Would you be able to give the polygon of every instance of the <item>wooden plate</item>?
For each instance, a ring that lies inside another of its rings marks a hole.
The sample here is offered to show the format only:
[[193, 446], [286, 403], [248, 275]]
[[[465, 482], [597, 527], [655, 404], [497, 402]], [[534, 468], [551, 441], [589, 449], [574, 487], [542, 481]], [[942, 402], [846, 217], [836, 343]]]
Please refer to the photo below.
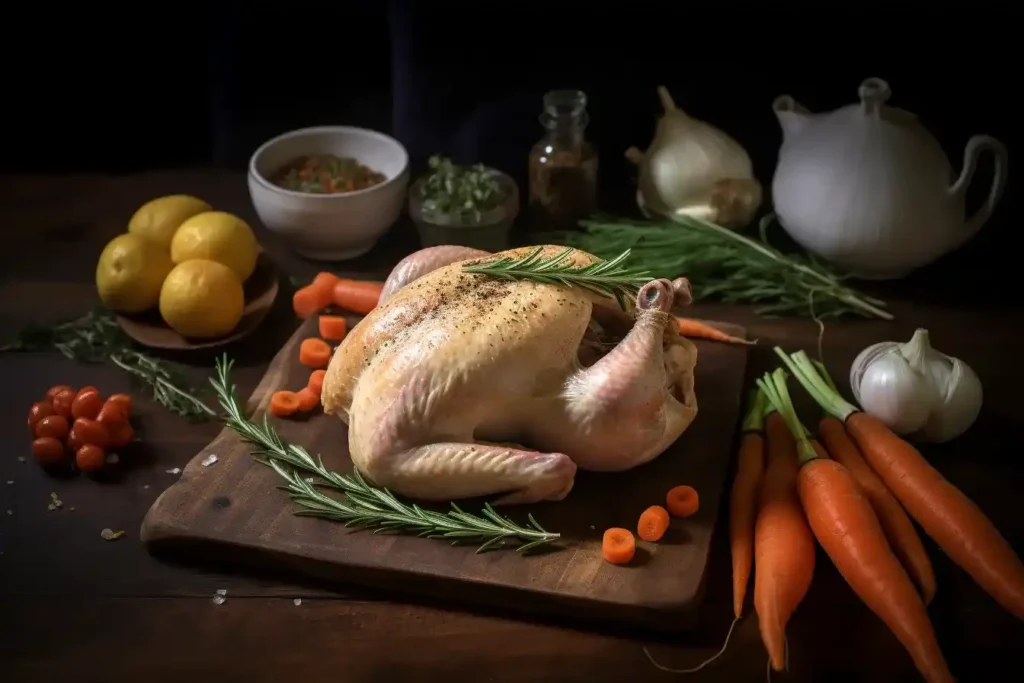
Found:
[[276, 270], [267, 255], [261, 252], [253, 273], [244, 284], [245, 306], [242, 319], [228, 335], [212, 339], [189, 339], [177, 333], [164, 322], [157, 309], [134, 315], [117, 314], [116, 318], [120, 327], [127, 335], [140, 344], [153, 348], [181, 350], [212, 348], [228, 344], [245, 337], [258, 327], [270, 310], [278, 294], [279, 284]]

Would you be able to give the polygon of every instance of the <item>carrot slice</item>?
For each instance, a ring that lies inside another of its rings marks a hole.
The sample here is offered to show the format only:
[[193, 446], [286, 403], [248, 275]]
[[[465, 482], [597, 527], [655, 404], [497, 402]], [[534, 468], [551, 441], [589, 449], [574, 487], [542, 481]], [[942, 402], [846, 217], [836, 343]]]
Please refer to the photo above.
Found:
[[293, 296], [293, 310], [298, 317], [303, 319], [307, 318], [323, 309], [325, 305], [321, 298], [321, 293], [311, 285], [309, 285], [296, 291]]
[[320, 369], [319, 370], [315, 370], [311, 373], [307, 386], [319, 397], [322, 392], [322, 387], [326, 373], [326, 370]]
[[294, 414], [300, 407], [299, 397], [294, 391], [276, 391], [271, 397], [269, 408], [269, 412], [276, 416], [286, 416]]
[[650, 542], [655, 542], [661, 539], [669, 527], [670, 520], [668, 511], [664, 507], [657, 505], [648, 507], [640, 516], [638, 523], [638, 531], [637, 535], [643, 540]]
[[334, 287], [341, 278], [331, 272], [323, 271], [317, 274], [309, 286], [317, 292], [320, 298], [322, 308], [332, 303]]
[[319, 333], [322, 338], [326, 340], [338, 341], [343, 340], [347, 333], [347, 322], [345, 318], [341, 316], [320, 315], [319, 320]]
[[384, 283], [341, 279], [335, 284], [333, 292], [333, 303], [340, 308], [355, 313], [363, 315], [370, 313], [377, 305]]
[[311, 337], [304, 340], [300, 343], [299, 359], [302, 364], [308, 367], [316, 369], [323, 368], [329, 363], [332, 352], [331, 346], [326, 342], [318, 338]]
[[604, 532], [602, 540], [602, 554], [605, 560], [613, 564], [625, 564], [631, 561], [635, 554], [635, 540], [633, 535], [629, 530], [622, 528], [609, 528]]
[[306, 412], [311, 411], [319, 405], [320, 401], [320, 396], [307, 386], [296, 392], [299, 402], [299, 410]]
[[696, 513], [699, 508], [699, 496], [697, 490], [690, 486], [682, 485], [671, 488], [666, 497], [666, 506], [668, 510], [673, 516], [680, 517], [687, 517]]

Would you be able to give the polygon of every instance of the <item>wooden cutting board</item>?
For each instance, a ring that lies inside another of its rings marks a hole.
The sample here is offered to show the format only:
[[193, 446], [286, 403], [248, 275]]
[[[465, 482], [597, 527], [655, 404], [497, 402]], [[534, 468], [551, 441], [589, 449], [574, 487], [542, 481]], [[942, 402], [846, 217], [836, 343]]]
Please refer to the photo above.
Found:
[[[503, 512], [522, 524], [530, 511], [546, 529], [562, 533], [563, 549], [530, 556], [504, 550], [475, 554], [475, 546], [453, 547], [442, 541], [351, 530], [336, 522], [297, 516], [276, 472], [252, 460], [247, 447], [232, 431], [226, 429], [187, 465], [180, 478], [155, 501], [142, 524], [142, 538], [149, 548], [166, 553], [189, 545], [234, 561], [274, 563], [311, 575], [462, 602], [572, 617], [632, 623], [655, 629], [682, 630], [694, 622], [702, 588], [711, 537], [735, 447], [748, 351], [747, 347], [699, 341], [696, 381], [699, 414], [690, 429], [658, 459], [628, 472], [611, 474], [579, 472], [572, 493], [562, 502], [504, 508]], [[657, 544], [640, 541], [633, 565], [614, 566], [601, 559], [601, 532], [614, 525], [634, 529], [640, 513], [651, 504], [662, 504], [669, 487], [683, 483], [696, 487], [701, 497], [700, 511], [689, 519], [674, 520], [666, 536]], [[274, 420], [283, 438], [322, 455], [326, 467], [337, 471], [350, 472], [346, 427], [339, 419], [319, 413], [304, 420]], [[303, 387], [310, 373], [298, 363], [298, 345], [303, 338], [316, 334], [314, 318], [303, 324], [275, 357], [247, 406], [261, 414], [274, 390]], [[734, 335], [745, 337], [745, 330], [735, 325], [717, 324]], [[201, 462], [209, 453], [218, 455], [216, 464], [204, 467]]]

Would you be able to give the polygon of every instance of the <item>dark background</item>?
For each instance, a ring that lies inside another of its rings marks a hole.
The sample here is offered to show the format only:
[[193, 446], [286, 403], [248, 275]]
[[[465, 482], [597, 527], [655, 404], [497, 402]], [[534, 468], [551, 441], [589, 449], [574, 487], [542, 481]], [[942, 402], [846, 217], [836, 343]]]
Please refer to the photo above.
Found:
[[[666, 84], [682, 108], [727, 130], [750, 150], [760, 180], [769, 185], [781, 136], [770, 106], [774, 96], [788, 92], [813, 112], [855, 102], [859, 82], [870, 75], [887, 79], [894, 93], [890, 103], [916, 112], [941, 142], [958, 170], [967, 138], [974, 133], [994, 134], [1010, 148], [1011, 165], [1022, 120], [1019, 87], [1021, 24], [1011, 3], [857, 3], [856, 10], [827, 3], [788, 3], [782, 8], [719, 2], [444, 2], [382, 1], [288, 4], [279, 3], [133, 4], [113, 9], [63, 5], [20, 8], [7, 14], [4, 47], [7, 133], [1, 171], [130, 171], [157, 168], [218, 166], [241, 170], [259, 143], [285, 130], [315, 124], [354, 124], [391, 132], [408, 147], [417, 166], [432, 152], [446, 152], [460, 161], [483, 161], [523, 179], [528, 148], [543, 132], [537, 122], [544, 90], [575, 87], [587, 91], [592, 122], [587, 134], [599, 147], [601, 191], [621, 191], [631, 183], [631, 167], [622, 156], [628, 145], [647, 147], [660, 109], [654, 87]], [[958, 257], [989, 272], [1014, 265], [1005, 246], [1019, 218], [1013, 171], [996, 216]], [[975, 181], [981, 195], [990, 177], [985, 160]]]

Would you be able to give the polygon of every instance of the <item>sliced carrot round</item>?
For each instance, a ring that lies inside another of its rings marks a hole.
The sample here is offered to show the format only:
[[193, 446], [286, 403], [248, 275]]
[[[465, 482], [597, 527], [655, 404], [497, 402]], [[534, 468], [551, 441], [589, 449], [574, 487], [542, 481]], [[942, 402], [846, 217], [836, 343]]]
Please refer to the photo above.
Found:
[[669, 527], [670, 520], [668, 511], [663, 507], [658, 505], [654, 505], [646, 509], [639, 517], [637, 535], [643, 540], [650, 542], [655, 542], [661, 539]]
[[320, 315], [318, 320], [319, 336], [326, 340], [337, 341], [343, 340], [347, 333], [347, 321], [345, 317], [341, 316]]
[[329, 363], [332, 352], [331, 346], [326, 342], [321, 339], [312, 337], [304, 340], [300, 343], [299, 357], [300, 363], [308, 367], [316, 369], [323, 368]]
[[313, 410], [320, 402], [320, 395], [314, 392], [307, 386], [296, 392], [299, 402], [299, 410], [306, 412]]
[[300, 405], [299, 397], [296, 392], [282, 390], [274, 393], [271, 397], [269, 408], [269, 412], [276, 416], [286, 416], [294, 414], [299, 409]]
[[307, 387], [315, 393], [318, 397], [322, 395], [322, 387], [326, 373], [326, 370], [321, 369], [317, 370], [314, 370], [310, 375]]
[[635, 540], [633, 535], [629, 530], [622, 528], [609, 528], [604, 532], [602, 540], [602, 554], [605, 560], [613, 564], [626, 564], [632, 560], [635, 554]]
[[699, 507], [699, 496], [697, 492], [693, 487], [685, 485], [681, 485], [672, 488], [668, 493], [666, 499], [666, 506], [668, 510], [673, 516], [680, 517], [687, 517], [692, 515], [698, 511]]

